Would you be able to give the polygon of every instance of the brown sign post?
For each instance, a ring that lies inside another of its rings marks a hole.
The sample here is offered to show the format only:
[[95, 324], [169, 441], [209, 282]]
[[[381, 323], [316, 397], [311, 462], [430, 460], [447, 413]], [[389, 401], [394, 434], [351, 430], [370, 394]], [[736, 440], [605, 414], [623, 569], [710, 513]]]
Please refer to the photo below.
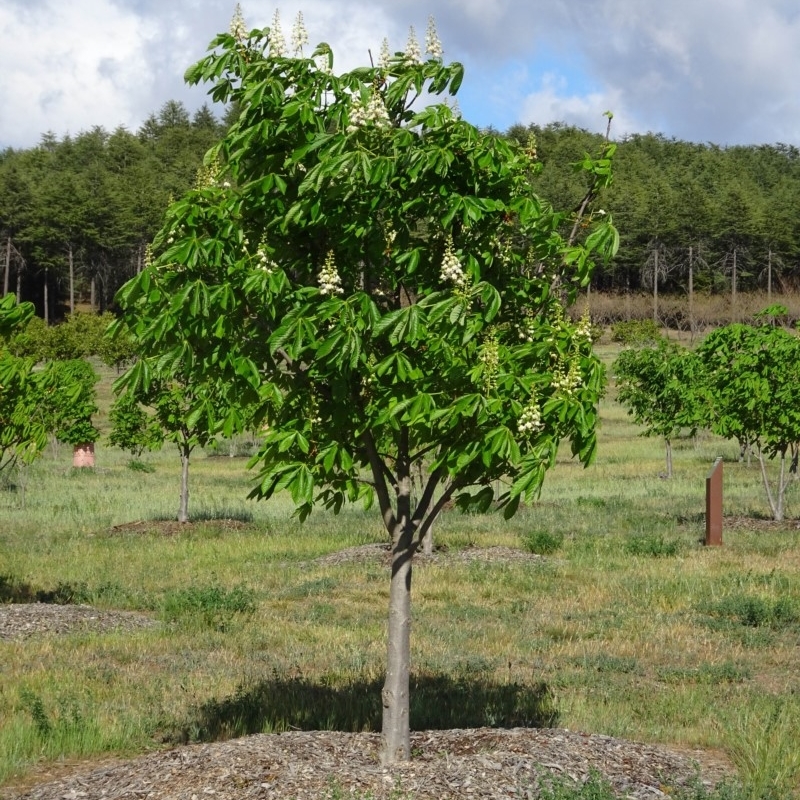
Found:
[[717, 457], [706, 480], [706, 532], [705, 545], [722, 545], [722, 509], [723, 487], [723, 458]]

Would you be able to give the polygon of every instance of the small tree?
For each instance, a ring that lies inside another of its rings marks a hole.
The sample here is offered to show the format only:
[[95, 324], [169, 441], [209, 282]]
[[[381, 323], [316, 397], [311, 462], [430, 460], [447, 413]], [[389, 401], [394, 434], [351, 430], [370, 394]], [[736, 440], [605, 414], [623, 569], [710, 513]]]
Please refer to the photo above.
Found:
[[17, 304], [14, 295], [6, 295], [0, 302], [0, 475], [12, 470], [17, 463], [31, 463], [46, 447], [48, 430], [38, 413], [41, 396], [41, 377], [33, 371], [34, 362], [32, 358], [24, 358], [13, 355], [6, 349], [6, 343], [25, 327], [34, 314], [34, 306], [30, 303]]
[[158, 449], [163, 443], [163, 433], [156, 419], [144, 409], [137, 399], [131, 394], [121, 394], [112, 405], [109, 417], [112, 428], [109, 437], [110, 444], [132, 454], [135, 458], [139, 458], [145, 450], [151, 450]]
[[42, 374], [42, 384], [43, 394], [39, 413], [44, 417], [49, 430], [58, 441], [73, 445], [93, 443], [99, 438], [100, 432], [92, 422], [92, 417], [97, 411], [95, 385], [100, 378], [89, 363], [83, 359], [71, 359], [63, 361], [56, 360], [48, 363]]
[[183, 523], [189, 521], [189, 484], [190, 458], [195, 447], [207, 445], [220, 429], [219, 411], [221, 402], [207, 384], [197, 383], [191, 386], [176, 378], [169, 380], [165, 378], [132, 384], [132, 378], [141, 378], [138, 366], [118, 380], [116, 387], [121, 393], [112, 407], [111, 418], [113, 428], [110, 437], [111, 444], [138, 455], [145, 449], [157, 449], [166, 441], [174, 442], [179, 451], [181, 460], [181, 480], [177, 520]]
[[662, 436], [665, 442], [667, 478], [673, 476], [672, 450], [672, 439], [686, 429], [692, 437], [702, 423], [702, 405], [699, 400], [698, 391], [702, 385], [702, 364], [695, 354], [679, 346], [662, 339], [656, 347], [624, 350], [615, 361], [613, 368], [618, 387], [618, 399], [638, 424], [645, 426], [643, 436]]
[[[97, 412], [95, 387], [98, 377], [89, 363], [81, 359], [49, 362], [42, 370], [34, 371], [34, 359], [17, 357], [2, 349], [0, 353], [0, 473], [19, 462], [30, 463], [43, 451], [50, 434], [60, 441], [76, 444], [96, 441], [100, 433], [92, 422], [92, 415]], [[17, 305], [14, 297], [8, 294], [0, 303], [0, 335], [8, 337], [25, 326], [33, 315], [33, 305], [28, 303]]]
[[[574, 325], [563, 309], [590, 280], [593, 253], [611, 254], [617, 238], [608, 216], [588, 217], [588, 204], [609, 180], [612, 146], [582, 164], [594, 177], [579, 216], [556, 212], [532, 192], [531, 179], [538, 169], [532, 152], [475, 129], [444, 103], [417, 108], [416, 98], [456, 92], [464, 74], [460, 64], [444, 64], [435, 30], [429, 30], [427, 62], [412, 37], [405, 53], [383, 53], [378, 64], [336, 76], [330, 47], [321, 44], [310, 59], [302, 56], [302, 27], [296, 26], [295, 57], [289, 57], [277, 27], [247, 33], [238, 14], [229, 33], [216, 37], [210, 54], [186, 73], [189, 82], [210, 81], [213, 99], [232, 104], [239, 112], [223, 142], [208, 155], [205, 179], [171, 207], [163, 230], [155, 242], [156, 261], [122, 289], [117, 298], [143, 357], [128, 376], [131, 387], [177, 363], [188, 378], [222, 387], [214, 401], [199, 402], [187, 413], [215, 413], [229, 430], [237, 423], [239, 404], [254, 406], [268, 427], [258, 461], [261, 467], [255, 496], [268, 499], [281, 490], [289, 491], [303, 520], [317, 503], [337, 513], [346, 502], [376, 498], [392, 547], [386, 678], [383, 691], [383, 761], [409, 758], [410, 599], [412, 559], [437, 515], [453, 498], [460, 507], [487, 510], [495, 503], [510, 518], [523, 500], [536, 497], [562, 438], [571, 438], [573, 453], [587, 463], [595, 452], [596, 405], [602, 391], [603, 369], [593, 353], [588, 319]], [[417, 497], [412, 491], [412, 475], [421, 464], [427, 477]]]
[[[800, 341], [796, 334], [768, 323], [757, 326], [733, 324], [712, 332], [704, 341], [697, 351], [705, 367], [709, 394], [709, 412], [712, 430], [722, 436], [750, 443], [755, 450], [770, 511], [776, 521], [784, 519], [785, 494], [792, 471], [796, 473], [800, 443], [800, 405], [797, 398], [797, 388], [800, 384]], [[766, 461], [776, 457], [779, 461], [779, 471], [774, 488], [769, 478]]]

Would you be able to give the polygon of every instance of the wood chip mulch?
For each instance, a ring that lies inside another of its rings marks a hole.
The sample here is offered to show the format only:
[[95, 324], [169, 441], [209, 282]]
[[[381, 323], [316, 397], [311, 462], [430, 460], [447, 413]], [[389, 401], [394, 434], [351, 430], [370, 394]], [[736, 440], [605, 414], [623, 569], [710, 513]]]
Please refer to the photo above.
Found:
[[684, 752], [596, 735], [588, 735], [560, 729], [483, 729], [418, 732], [412, 734], [412, 761], [386, 769], [378, 764], [379, 734], [327, 732], [297, 732], [255, 735], [220, 743], [187, 746], [109, 765], [32, 787], [20, 794], [5, 794], [11, 800], [287, 800], [330, 800], [353, 797], [362, 800], [520, 800], [537, 798], [540, 779], [550, 775], [583, 782], [595, 771], [612, 785], [617, 796], [635, 800], [669, 797], [677, 787], [691, 785], [699, 778], [709, 789], [731, 774], [728, 765], [701, 752]]
[[101, 631], [124, 630], [128, 631], [160, 625], [158, 621], [137, 612], [99, 610], [91, 606], [78, 604], [62, 605], [50, 603], [23, 603], [19, 604], [0, 604], [0, 639], [25, 639], [38, 634], [63, 634], [78, 631]]

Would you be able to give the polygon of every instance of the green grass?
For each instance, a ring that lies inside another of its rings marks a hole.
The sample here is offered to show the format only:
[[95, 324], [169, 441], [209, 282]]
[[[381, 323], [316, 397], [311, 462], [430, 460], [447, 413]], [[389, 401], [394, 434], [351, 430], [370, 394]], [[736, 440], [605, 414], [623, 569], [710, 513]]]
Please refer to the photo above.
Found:
[[[725, 751], [745, 781], [740, 794], [721, 789], [718, 798], [767, 798], [774, 784], [789, 798], [800, 776], [795, 754], [800, 752], [800, 679], [796, 666], [800, 613], [800, 509], [796, 483], [788, 489], [788, 522], [768, 526], [758, 470], [736, 462], [737, 447], [709, 436], [674, 443], [674, 479], [663, 480], [663, 443], [642, 437], [612, 397], [603, 402], [598, 460], [585, 470], [561, 454], [539, 499], [506, 524], [499, 515], [466, 515], [448, 510], [434, 526], [435, 542], [444, 554], [471, 547], [503, 546], [545, 553], [542, 559], [519, 563], [421, 562], [414, 570], [412, 662], [416, 692], [413, 725], [420, 726], [537, 722], [638, 740]], [[61, 600], [145, 613], [163, 623], [155, 629], [0, 640], [0, 784], [14, 781], [52, 760], [136, 754], [177, 742], [296, 727], [375, 728], [384, 659], [389, 575], [384, 562], [323, 565], [314, 559], [341, 549], [385, 540], [377, 512], [349, 506], [337, 517], [317, 512], [301, 527], [286, 497], [259, 504], [245, 500], [251, 481], [242, 458], [196, 453], [191, 467], [190, 526], [164, 526], [177, 513], [180, 463], [174, 447], [141, 457], [147, 469], [130, 469], [128, 456], [99, 443], [94, 470], [73, 470], [67, 447], [49, 452], [24, 475], [24, 508], [19, 484], [0, 488], [0, 601]], [[703, 548], [705, 476], [717, 455], [725, 456], [723, 547]], [[553, 798], [605, 797], [562, 785]], [[479, 709], [478, 715], [453, 718], [452, 708]]]

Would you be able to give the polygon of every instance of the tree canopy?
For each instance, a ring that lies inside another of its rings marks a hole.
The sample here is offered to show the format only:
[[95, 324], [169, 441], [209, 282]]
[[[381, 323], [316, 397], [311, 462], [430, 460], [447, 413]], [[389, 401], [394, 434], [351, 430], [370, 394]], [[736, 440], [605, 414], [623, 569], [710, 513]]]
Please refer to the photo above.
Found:
[[[209, 81], [212, 99], [236, 106], [239, 114], [221, 143], [207, 154], [204, 180], [172, 205], [154, 247], [155, 261], [117, 295], [125, 317], [118, 327], [134, 334], [143, 357], [122, 381], [133, 392], [167, 374], [226, 388], [223, 397], [200, 392], [191, 414], [207, 414], [228, 431], [236, 429], [243, 408], [255, 408], [265, 431], [255, 495], [264, 499], [288, 489], [303, 519], [317, 503], [338, 512], [345, 502], [376, 499], [393, 549], [383, 735], [385, 760], [408, 758], [408, 687], [411, 562], [437, 514], [453, 497], [461, 507], [489, 508], [495, 501], [510, 517], [523, 499], [536, 496], [562, 437], [571, 439], [573, 452], [586, 463], [595, 451], [596, 404], [603, 387], [603, 368], [593, 355], [589, 321], [571, 322], [563, 308], [589, 280], [595, 255], [611, 256], [618, 241], [609, 217], [557, 211], [531, 190], [538, 167], [532, 152], [470, 126], [447, 102], [424, 104], [417, 99], [456, 93], [463, 77], [461, 64], [444, 64], [435, 31], [429, 31], [425, 61], [412, 41], [407, 52], [383, 53], [379, 64], [336, 75], [331, 48], [321, 44], [309, 58], [299, 49], [290, 57], [276, 28], [246, 32], [241, 24], [212, 41], [210, 54], [186, 72], [189, 82]], [[592, 197], [610, 178], [611, 145], [604, 143], [598, 159], [586, 159]], [[414, 470], [425, 472], [424, 488], [416, 495], [410, 487]]]

